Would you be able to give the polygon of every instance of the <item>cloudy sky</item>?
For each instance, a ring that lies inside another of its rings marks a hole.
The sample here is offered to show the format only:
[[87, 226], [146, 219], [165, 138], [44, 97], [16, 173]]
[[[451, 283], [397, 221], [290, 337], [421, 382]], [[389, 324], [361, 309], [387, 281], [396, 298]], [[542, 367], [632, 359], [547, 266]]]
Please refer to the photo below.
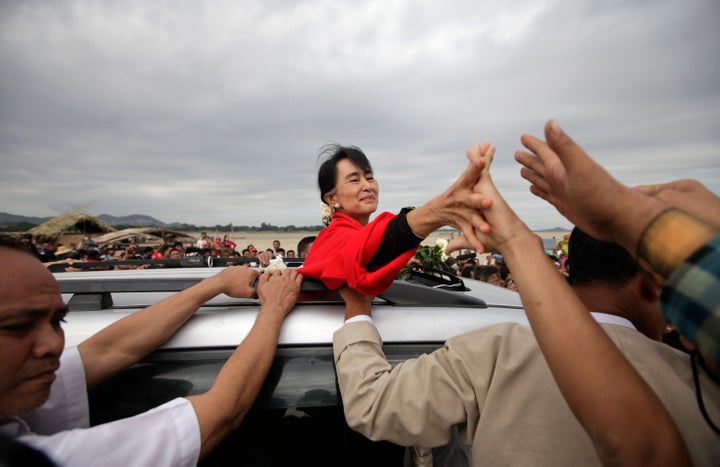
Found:
[[489, 139], [498, 149], [493, 171], [497, 184], [515, 210], [532, 229], [571, 225], [548, 205], [530, 194], [513, 156], [523, 132], [541, 136], [544, 122], [553, 117], [619, 180], [632, 185], [695, 177], [720, 194], [720, 2], [709, 0], [412, 1], [408, 0], [346, 1], [312, 0], [213, 1], [183, 0], [64, 1], [0, 0], [0, 211], [29, 216], [52, 216], [77, 207], [96, 215], [148, 214], [164, 222], [249, 225], [317, 225], [320, 221], [316, 176], [317, 149], [329, 142], [357, 145], [369, 155], [381, 188], [380, 210], [396, 211], [406, 205], [419, 205], [448, 187], [466, 166], [465, 149]]

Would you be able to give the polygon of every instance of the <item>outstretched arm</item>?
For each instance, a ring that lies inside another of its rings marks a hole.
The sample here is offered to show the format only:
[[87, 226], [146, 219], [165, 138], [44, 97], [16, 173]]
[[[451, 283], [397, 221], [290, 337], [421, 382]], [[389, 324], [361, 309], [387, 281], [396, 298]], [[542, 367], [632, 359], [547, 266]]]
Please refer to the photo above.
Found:
[[[422, 206], [409, 212], [407, 216], [408, 225], [418, 237], [424, 238], [439, 228], [449, 225], [461, 230], [469, 243], [477, 251], [482, 251], [482, 244], [475, 235], [475, 231], [486, 231], [487, 227], [480, 211], [490, 206], [492, 201], [482, 194], [473, 190], [479, 179], [482, 168], [482, 160], [477, 163], [470, 163], [457, 180], [443, 193], [433, 198]], [[488, 143], [484, 143], [478, 150], [483, 155], [494, 153], [495, 148]]]
[[[689, 465], [689, 458], [680, 434], [660, 401], [591, 316], [583, 304], [547, 258], [538, 237], [520, 220], [497, 191], [486, 168], [476, 188], [492, 198], [492, 206], [482, 212], [490, 228], [488, 233], [479, 236], [490, 249], [500, 251], [513, 274], [531, 326], [555, 379], [569, 406], [593, 441], [600, 459], [607, 465]], [[479, 147], [475, 146], [467, 153], [471, 160], [481, 158]], [[456, 249], [464, 246], [456, 242], [452, 247]], [[557, 326], [561, 318], [563, 326]]]
[[[668, 193], [668, 186], [633, 189], [622, 185], [586, 154], [560, 127], [555, 120], [550, 120], [545, 127], [546, 142], [529, 135], [522, 135], [521, 142], [531, 152], [517, 151], [514, 158], [524, 166], [520, 174], [531, 183], [530, 189], [533, 194], [548, 201], [573, 223], [596, 238], [617, 243], [639, 259], [645, 268], [655, 273], [656, 280], [662, 282], [684, 259], [714, 236], [716, 229], [702, 221], [703, 214], [696, 216], [677, 210], [670, 210], [671, 206], [689, 209], [688, 213], [697, 213], [703, 203], [716, 197], [706, 190], [699, 190], [697, 186], [690, 187], [685, 183], [671, 188], [678, 193]], [[719, 210], [716, 198], [710, 206], [715, 213]], [[666, 204], [674, 199], [674, 204]]]
[[261, 309], [250, 332], [221, 369], [216, 380], [209, 391], [203, 394], [189, 397], [199, 421], [202, 447], [200, 455], [201, 459], [215, 447], [231, 432], [238, 427], [251, 407], [267, 375], [275, 353], [282, 323], [295, 304], [302, 282], [303, 277], [296, 269], [288, 269], [261, 275], [258, 286]]
[[164, 300], [124, 318], [96, 333], [78, 346], [85, 370], [88, 390], [106, 378], [132, 365], [160, 346], [168, 339], [205, 303], [212, 298], [223, 293], [236, 297], [250, 298], [257, 295], [252, 285], [258, 275], [257, 271], [243, 267], [230, 267], [212, 277], [205, 279], [197, 284]]

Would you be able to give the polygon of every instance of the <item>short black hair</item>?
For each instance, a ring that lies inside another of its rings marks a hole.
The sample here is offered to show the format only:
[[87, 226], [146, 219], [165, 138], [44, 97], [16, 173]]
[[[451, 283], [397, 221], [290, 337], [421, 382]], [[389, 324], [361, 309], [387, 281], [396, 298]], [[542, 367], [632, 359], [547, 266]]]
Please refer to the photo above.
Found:
[[344, 159], [348, 159], [365, 173], [369, 172], [373, 172], [370, 162], [362, 150], [354, 146], [342, 146], [335, 143], [331, 143], [320, 148], [318, 157], [318, 161], [322, 161], [318, 173], [318, 186], [320, 193], [320, 199], [324, 203], [324, 196], [334, 190], [337, 182], [337, 165], [340, 160]]
[[475, 270], [475, 278], [482, 281], [487, 282], [490, 277], [494, 274], [497, 274], [499, 279], [500, 277], [499, 270], [497, 266], [491, 265], [478, 265]]
[[316, 236], [306, 236], [299, 241], [297, 247], [297, 251], [298, 255], [301, 253], [307, 253], [307, 246], [312, 243], [316, 240]]
[[568, 256], [567, 263], [569, 271], [568, 282], [572, 285], [581, 286], [599, 282], [609, 284], [621, 285], [636, 276], [640, 270], [639, 265], [629, 252], [615, 243], [598, 240], [576, 227], [571, 232], [568, 248]]

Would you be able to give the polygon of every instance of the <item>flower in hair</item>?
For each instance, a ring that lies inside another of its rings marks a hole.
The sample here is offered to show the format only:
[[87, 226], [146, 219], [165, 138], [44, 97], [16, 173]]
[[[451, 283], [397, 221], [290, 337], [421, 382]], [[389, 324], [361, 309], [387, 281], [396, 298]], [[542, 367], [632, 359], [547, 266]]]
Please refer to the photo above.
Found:
[[334, 212], [334, 208], [324, 203], [320, 203], [321, 211], [322, 221], [327, 227], [332, 219], [332, 217]]

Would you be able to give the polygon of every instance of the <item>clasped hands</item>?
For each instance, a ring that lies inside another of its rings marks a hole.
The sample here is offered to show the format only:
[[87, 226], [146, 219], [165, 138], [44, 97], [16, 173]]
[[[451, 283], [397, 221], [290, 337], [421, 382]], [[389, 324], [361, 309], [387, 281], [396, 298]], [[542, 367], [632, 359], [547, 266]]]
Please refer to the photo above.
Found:
[[470, 163], [458, 182], [463, 181], [466, 187], [469, 181], [473, 195], [481, 195], [482, 202], [475, 205], [476, 209], [472, 216], [467, 216], [458, 223], [462, 234], [449, 242], [446, 252], [448, 253], [462, 249], [472, 249], [478, 252], [493, 251], [503, 252], [514, 241], [519, 241], [524, 238], [525, 234], [532, 233], [512, 210], [497, 190], [490, 174], [490, 169], [495, 153], [495, 147], [486, 142], [481, 145], [475, 144], [467, 150], [466, 155]]

